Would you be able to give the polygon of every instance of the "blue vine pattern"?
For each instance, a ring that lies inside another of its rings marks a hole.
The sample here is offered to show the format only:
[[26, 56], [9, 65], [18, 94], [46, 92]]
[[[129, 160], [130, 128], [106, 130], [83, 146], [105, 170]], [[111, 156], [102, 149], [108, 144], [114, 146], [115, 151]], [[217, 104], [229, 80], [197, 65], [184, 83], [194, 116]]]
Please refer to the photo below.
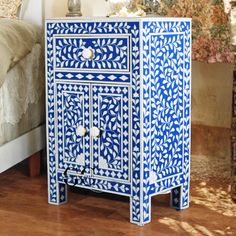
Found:
[[[129, 43], [128, 38], [93, 38], [85, 38], [79, 37], [67, 38], [63, 37], [61, 38], [57, 37], [55, 41], [56, 47], [56, 52], [55, 50], [56, 58], [56, 68], [71, 68], [90, 69], [95, 69], [102, 70], [100, 69], [111, 70], [129, 70], [129, 61], [128, 57]], [[83, 57], [83, 49], [91, 49], [94, 55], [91, 59], [87, 59]]]
[[130, 169], [129, 165], [130, 155], [129, 150], [130, 146], [129, 141], [130, 134], [129, 129], [129, 88], [121, 86], [105, 86], [92, 86], [93, 110], [93, 126], [98, 126], [101, 131], [100, 139], [93, 139], [93, 146], [92, 148], [93, 152], [94, 174], [97, 176], [101, 176], [115, 179], [128, 181], [130, 179], [129, 170]]
[[100, 127], [102, 132], [100, 142], [100, 155], [106, 159], [107, 168], [117, 170], [121, 170], [122, 166], [121, 159], [122, 159], [121, 154], [122, 154], [121, 145], [122, 140], [121, 139], [122, 131], [121, 110], [122, 106], [121, 101], [121, 97], [113, 96], [101, 96], [100, 107]]
[[[56, 21], [48, 21], [47, 26], [47, 87], [48, 117], [48, 155], [49, 177], [49, 202], [55, 204], [64, 203], [67, 199], [67, 190], [63, 173], [68, 167], [67, 178], [67, 184], [121, 194], [130, 197], [131, 205], [130, 221], [142, 225], [151, 221], [151, 196], [167, 190], [172, 190], [172, 206], [179, 209], [188, 207], [189, 199], [190, 132], [190, 75], [191, 47], [191, 24], [189, 20], [177, 19], [156, 19], [144, 21], [144, 19], [135, 21], [108, 22]], [[85, 127], [90, 127], [90, 123], [101, 128], [101, 138], [100, 143], [95, 138], [92, 149], [94, 168], [91, 169], [90, 148], [90, 137], [84, 139], [84, 165], [73, 162], [73, 158], [81, 153], [80, 139], [76, 136], [77, 147], [73, 146], [75, 139], [71, 136], [75, 126], [83, 121], [77, 118], [81, 117], [79, 99], [84, 91], [84, 114]], [[94, 51], [93, 60], [85, 60], [81, 57], [83, 48], [89, 48]], [[70, 117], [76, 116], [67, 123], [68, 136], [63, 136], [63, 125], [62, 120]], [[66, 109], [70, 112], [63, 118], [62, 93], [66, 94], [64, 102], [68, 102]], [[69, 82], [73, 80], [96, 82], [97, 84], [87, 85]], [[73, 163], [66, 162], [63, 144], [65, 140], [69, 148], [66, 155]], [[80, 179], [72, 170], [85, 173]], [[99, 160], [99, 155], [104, 157], [105, 161], [102, 166]], [[88, 35], [90, 40], [78, 37], [77, 35]], [[74, 106], [78, 106], [75, 113], [69, 110]], [[89, 105], [91, 101], [94, 107], [92, 112]], [[75, 102], [71, 105], [67, 95]], [[104, 108], [98, 111], [98, 107], [103, 104]], [[74, 69], [82, 69], [77, 74]], [[106, 148], [113, 144], [113, 149]], [[115, 41], [114, 34], [119, 35]], [[119, 112], [111, 114], [114, 109]], [[113, 121], [105, 122], [113, 117]], [[113, 71], [117, 73], [104, 74]], [[123, 82], [130, 83], [124, 86]], [[103, 102], [98, 100], [99, 95]], [[67, 153], [72, 150], [72, 155]]]

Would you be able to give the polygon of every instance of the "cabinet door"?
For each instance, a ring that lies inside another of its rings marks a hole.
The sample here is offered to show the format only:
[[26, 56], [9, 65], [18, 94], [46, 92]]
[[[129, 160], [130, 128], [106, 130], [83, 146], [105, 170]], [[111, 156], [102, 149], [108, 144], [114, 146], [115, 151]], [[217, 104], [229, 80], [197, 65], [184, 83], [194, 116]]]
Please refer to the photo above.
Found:
[[125, 86], [97, 85], [93, 85], [92, 88], [92, 126], [100, 129], [100, 136], [91, 138], [92, 146], [93, 168], [93, 174], [98, 177], [128, 181], [129, 181], [130, 177], [129, 169], [130, 165], [130, 141], [129, 143], [130, 135], [130, 130], [129, 93], [129, 87]]
[[[89, 93], [90, 89], [89, 85], [83, 84], [79, 84], [57, 83], [56, 87], [57, 91], [56, 90], [57, 116], [57, 133], [58, 155], [58, 167], [65, 170], [67, 169], [75, 171], [79, 173], [86, 169], [87, 172], [89, 172], [90, 166], [90, 157], [89, 140], [89, 136], [84, 129], [89, 129]], [[83, 134], [83, 128], [85, 132]]]

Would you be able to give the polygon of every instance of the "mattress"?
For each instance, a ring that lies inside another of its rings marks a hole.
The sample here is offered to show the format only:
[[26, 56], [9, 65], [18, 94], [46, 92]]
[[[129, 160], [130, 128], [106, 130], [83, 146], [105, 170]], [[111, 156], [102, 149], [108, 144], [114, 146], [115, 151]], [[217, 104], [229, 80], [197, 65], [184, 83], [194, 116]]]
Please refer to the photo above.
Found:
[[4, 82], [0, 88], [0, 146], [35, 128], [44, 122], [45, 118], [44, 104], [44, 72], [42, 52], [42, 46], [39, 44], [35, 44], [30, 52], [13, 67], [8, 72], [4, 78]]

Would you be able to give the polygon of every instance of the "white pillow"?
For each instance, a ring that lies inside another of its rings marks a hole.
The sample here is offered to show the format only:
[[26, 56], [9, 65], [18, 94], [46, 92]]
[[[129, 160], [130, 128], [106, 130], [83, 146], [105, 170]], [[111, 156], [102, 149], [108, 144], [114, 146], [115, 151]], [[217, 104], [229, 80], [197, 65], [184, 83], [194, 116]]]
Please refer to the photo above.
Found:
[[22, 2], [21, 6], [19, 10], [19, 18], [22, 19], [24, 18], [25, 13], [27, 9], [28, 3], [29, 5], [29, 0], [22, 0]]
[[18, 13], [22, 3], [22, 0], [0, 0], [0, 17], [9, 18], [16, 18], [18, 17]]
[[23, 20], [27, 21], [33, 24], [40, 26], [42, 26], [43, 20], [43, 1], [45, 0], [22, 0], [22, 3], [21, 8], [19, 14], [19, 18]]

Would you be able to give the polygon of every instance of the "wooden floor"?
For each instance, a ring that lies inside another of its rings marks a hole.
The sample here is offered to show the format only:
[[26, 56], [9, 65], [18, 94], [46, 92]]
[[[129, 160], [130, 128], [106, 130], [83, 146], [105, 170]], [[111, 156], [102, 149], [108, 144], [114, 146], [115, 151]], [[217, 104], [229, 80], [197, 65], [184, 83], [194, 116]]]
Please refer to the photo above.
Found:
[[96, 194], [89, 191], [70, 189], [69, 194], [69, 201], [66, 205], [58, 206], [49, 205], [47, 202], [47, 181], [45, 175], [34, 178], [27, 177], [24, 172], [24, 166], [20, 165], [0, 175], [0, 236], [21, 236], [54, 235], [83, 236], [98, 235], [107, 236], [119, 236], [126, 235], [145, 236], [198, 235], [236, 235], [236, 205], [231, 202], [228, 194], [227, 183], [208, 183], [192, 182], [191, 201], [190, 208], [186, 210], [179, 212], [173, 209], [169, 208], [169, 195], [152, 197], [152, 222], [144, 227], [140, 227], [129, 223], [129, 200], [128, 198], [105, 194]]

